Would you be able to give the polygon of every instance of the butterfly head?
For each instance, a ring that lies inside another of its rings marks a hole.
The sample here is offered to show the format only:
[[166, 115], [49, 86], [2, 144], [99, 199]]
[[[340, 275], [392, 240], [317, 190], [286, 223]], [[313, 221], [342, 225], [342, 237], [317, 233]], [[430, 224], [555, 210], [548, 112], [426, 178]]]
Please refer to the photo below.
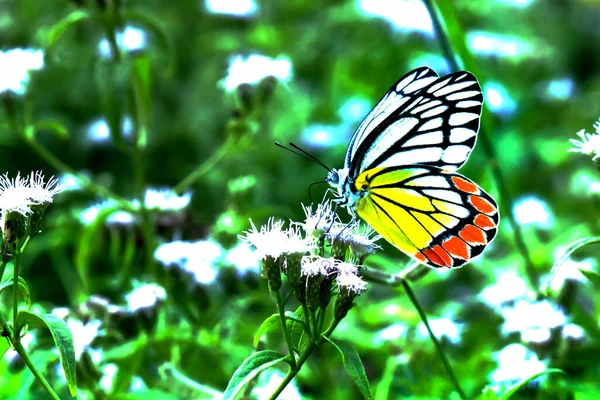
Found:
[[347, 167], [342, 169], [332, 169], [328, 174], [326, 180], [336, 192], [338, 199], [340, 205], [348, 207], [349, 209], [353, 209], [355, 205], [363, 195], [363, 194], [353, 189], [352, 181], [349, 175], [349, 170]]

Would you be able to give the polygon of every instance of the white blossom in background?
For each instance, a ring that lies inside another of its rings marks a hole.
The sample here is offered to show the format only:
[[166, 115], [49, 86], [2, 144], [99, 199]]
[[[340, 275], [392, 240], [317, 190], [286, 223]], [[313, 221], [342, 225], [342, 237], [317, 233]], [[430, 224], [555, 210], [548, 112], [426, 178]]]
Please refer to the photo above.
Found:
[[[28, 331], [21, 339], [21, 343], [25, 349], [29, 351], [36, 343], [36, 339], [32, 332]], [[20, 357], [16, 351], [12, 348], [8, 348], [4, 354], [4, 357], [0, 357], [0, 359], [4, 359], [10, 362]], [[4, 338], [1, 340], [5, 340]]]
[[[147, 44], [147, 36], [146, 32], [139, 28], [131, 26], [126, 26], [124, 30], [116, 32], [116, 38], [117, 46], [123, 51], [136, 51], [144, 49]], [[107, 39], [102, 39], [98, 45], [98, 50], [101, 56], [105, 58], [112, 58], [112, 52], [110, 44]]]
[[243, 276], [250, 272], [260, 273], [260, 266], [259, 259], [250, 246], [245, 242], [241, 242], [228, 251], [224, 259], [224, 262], [235, 267], [239, 275]]
[[78, 215], [78, 220], [85, 225], [89, 225], [95, 222], [99, 215], [106, 210], [114, 209], [107, 218], [105, 222], [109, 225], [131, 225], [136, 222], [136, 218], [132, 213], [125, 211], [116, 209], [117, 204], [113, 199], [109, 199], [102, 202], [94, 204], [79, 212]]
[[499, 311], [505, 320], [502, 326], [502, 333], [507, 334], [515, 332], [520, 332], [522, 341], [540, 343], [549, 340], [551, 336], [551, 329], [565, 325], [567, 321], [564, 313], [558, 309], [556, 305], [546, 300], [532, 302], [525, 300], [518, 300], [513, 307], [504, 307]]
[[[587, 282], [587, 278], [581, 273], [581, 270], [588, 271], [593, 270], [596, 263], [594, 258], [587, 258], [580, 261], [576, 261], [569, 258], [561, 263], [559, 267], [552, 271], [552, 275], [547, 279], [552, 279], [548, 282], [550, 290], [557, 291], [561, 290], [567, 280], [582, 282]], [[555, 262], [559, 260], [563, 255], [563, 251], [558, 251], [555, 256]]]
[[408, 329], [405, 323], [397, 322], [381, 330], [375, 335], [374, 340], [375, 344], [380, 344], [386, 341], [390, 341], [395, 342], [403, 337], [407, 334]]
[[91, 320], [84, 324], [83, 322], [75, 318], [71, 317], [66, 320], [67, 325], [73, 336], [73, 342], [76, 359], [79, 360], [84, 350], [88, 349], [93, 341], [100, 333], [101, 321], [97, 320]]
[[382, 0], [359, 0], [357, 3], [359, 11], [365, 14], [383, 18], [396, 30], [402, 32], [414, 32], [419, 33], [427, 37], [431, 38], [435, 37], [433, 24], [431, 17], [424, 3], [420, 0], [400, 0], [396, 1]]
[[483, 90], [486, 103], [493, 112], [501, 116], [510, 116], [516, 111], [517, 105], [516, 101], [512, 97], [507, 89], [500, 83], [492, 81], [489, 81], [484, 84]]
[[180, 195], [176, 193], [171, 189], [166, 188], [162, 189], [156, 189], [150, 188], [146, 190], [144, 202], [146, 208], [152, 210], [170, 211], [174, 212], [181, 211], [189, 205], [192, 196], [190, 192], [186, 192]]
[[100, 380], [99, 384], [102, 389], [108, 393], [110, 393], [113, 385], [114, 379], [118, 371], [118, 366], [115, 364], [106, 364], [102, 369], [103, 376]]
[[515, 59], [537, 56], [542, 54], [539, 48], [534, 46], [532, 42], [515, 36], [511, 36], [499, 33], [495, 33], [483, 31], [472, 31], [467, 33], [467, 42], [469, 47], [475, 54], [496, 57], [503, 57]]
[[223, 250], [221, 246], [213, 241], [205, 240], [195, 242], [177, 241], [162, 244], [155, 250], [154, 257], [167, 268], [174, 266], [192, 275], [195, 282], [201, 284], [210, 284], [215, 281], [218, 271], [218, 263], [222, 259]]
[[[462, 332], [464, 328], [464, 324], [460, 323], [456, 323], [449, 318], [430, 318], [428, 321], [432, 331], [437, 338], [445, 337], [452, 343], [457, 345], [460, 341]], [[424, 323], [421, 321], [418, 326], [418, 333], [420, 338], [425, 339], [429, 338], [429, 334]]]
[[[111, 143], [110, 128], [105, 118], [100, 118], [91, 122], [86, 129], [86, 138], [91, 143], [102, 145]], [[133, 122], [130, 116], [125, 116], [121, 122], [121, 134], [123, 138], [128, 138], [132, 136], [133, 130]]]
[[581, 153], [587, 155], [592, 155], [594, 161], [600, 156], [600, 119], [593, 124], [596, 133], [587, 133], [585, 129], [581, 129], [576, 135], [582, 140], [573, 139], [569, 139], [573, 147], [568, 150], [570, 152], [576, 152]]
[[562, 328], [562, 337], [577, 340], [583, 339], [585, 335], [585, 331], [584, 330], [581, 326], [571, 323], [569, 323]]
[[546, 99], [551, 100], [555, 100], [564, 101], [569, 99], [572, 95], [575, 89], [575, 84], [572, 78], [568, 77], [562, 77], [549, 81], [546, 86], [543, 94]]
[[495, 353], [494, 357], [498, 364], [498, 368], [490, 374], [490, 379], [497, 384], [509, 384], [529, 377], [535, 374], [546, 370], [546, 362], [540, 361], [536, 354], [521, 344], [514, 343], [507, 346], [499, 352]]
[[554, 219], [547, 203], [544, 201], [534, 196], [527, 196], [517, 200], [514, 205], [513, 212], [515, 218], [520, 225], [530, 225], [544, 229], [550, 229], [554, 224]]
[[237, 55], [230, 58], [227, 76], [218, 83], [228, 92], [234, 91], [242, 83], [255, 84], [268, 76], [272, 76], [276, 78], [281, 82], [287, 82], [291, 79], [292, 73], [292, 64], [288, 57], [280, 56], [274, 59], [269, 57], [257, 54], [253, 54], [248, 56]]
[[0, 51], [0, 93], [7, 91], [11, 91], [20, 96], [25, 93], [27, 84], [29, 80], [29, 72], [35, 70], [41, 70], [44, 66], [44, 54], [42, 50], [26, 49], [17, 48], [5, 51]]
[[243, 17], [251, 16], [255, 15], [258, 9], [255, 1], [251, 0], [206, 0], [206, 9], [210, 12], [216, 14], [222, 14]]
[[134, 289], [125, 296], [128, 311], [134, 312], [143, 309], [151, 308], [161, 301], [166, 299], [166, 290], [161, 286], [154, 283], [142, 283], [134, 282]]
[[[270, 369], [259, 375], [258, 382], [252, 391], [253, 397], [259, 399], [267, 399], [272, 395], [282, 382], [284, 377], [283, 373], [275, 369]], [[278, 397], [279, 399], [288, 400], [302, 400], [303, 398], [298, 389], [294, 379], [285, 388]]]
[[526, 297], [530, 290], [525, 280], [518, 274], [514, 271], [503, 271], [497, 278], [494, 284], [486, 286], [480, 293], [478, 297], [486, 303], [494, 307], [500, 306], [504, 303], [521, 298]]

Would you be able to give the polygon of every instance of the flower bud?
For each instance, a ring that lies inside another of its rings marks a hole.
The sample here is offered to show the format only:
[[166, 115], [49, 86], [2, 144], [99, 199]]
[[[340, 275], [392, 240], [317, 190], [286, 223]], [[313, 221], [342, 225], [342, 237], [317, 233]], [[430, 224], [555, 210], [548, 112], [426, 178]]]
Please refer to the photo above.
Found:
[[330, 302], [333, 283], [333, 276], [329, 275], [324, 277], [324, 279], [320, 286], [319, 301], [319, 307], [323, 310], [325, 310]]
[[349, 243], [341, 238], [337, 240], [333, 240], [331, 247], [331, 256], [335, 259], [339, 261], [344, 262], [346, 259], [346, 253], [349, 247]]
[[258, 94], [258, 101], [260, 105], [266, 105], [270, 101], [273, 96], [274, 91], [277, 83], [277, 79], [272, 76], [267, 76], [259, 82], [257, 90]]
[[268, 281], [270, 289], [273, 291], [279, 291], [282, 285], [281, 272], [281, 265], [283, 258], [282, 256], [275, 258], [271, 256], [266, 256], [262, 261], [262, 277]]
[[3, 217], [3, 221], [2, 228], [4, 240], [8, 243], [13, 243], [25, 236], [26, 230], [27, 221], [27, 217], [21, 213], [17, 211], [9, 211], [4, 211]]
[[338, 290], [339, 292], [336, 300], [334, 314], [334, 318], [339, 321], [345, 317], [350, 309], [353, 307], [353, 301], [355, 297], [363, 293], [366, 289], [366, 284], [359, 276], [352, 274], [340, 274], [337, 278]]
[[32, 237], [36, 235], [40, 232], [42, 220], [49, 203], [43, 203], [41, 204], [34, 204], [30, 206], [32, 213], [29, 217], [28, 223], [27, 230], [28, 235]]
[[246, 83], [241, 83], [237, 88], [237, 93], [238, 99], [244, 114], [248, 114], [252, 110], [253, 106], [253, 88], [250, 84]]
[[299, 253], [291, 253], [286, 256], [286, 265], [285, 272], [287, 276], [290, 287], [294, 289], [300, 285], [301, 281], [301, 261], [304, 255], [305, 254]]
[[321, 296], [320, 292], [321, 290], [321, 286], [325, 278], [324, 274], [320, 274], [316, 275], [307, 277], [306, 292], [306, 303], [309, 309], [312, 311], [316, 310], [320, 304]]

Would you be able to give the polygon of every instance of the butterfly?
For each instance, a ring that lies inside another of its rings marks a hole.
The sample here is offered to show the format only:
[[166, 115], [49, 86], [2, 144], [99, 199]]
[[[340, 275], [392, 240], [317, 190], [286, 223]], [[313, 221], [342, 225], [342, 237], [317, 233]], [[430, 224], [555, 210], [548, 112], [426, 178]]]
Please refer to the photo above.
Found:
[[494, 199], [474, 182], [455, 171], [467, 161], [476, 141], [483, 101], [480, 85], [474, 75], [465, 71], [456, 72], [439, 78], [436, 72], [425, 66], [409, 72], [397, 81], [362, 121], [353, 135], [348, 147], [343, 168], [330, 170], [326, 179], [336, 192], [338, 205], [345, 206], [353, 216], [357, 214], [391, 244], [419, 262], [432, 267], [460, 267], [480, 254], [496, 235], [499, 221], [498, 207]]

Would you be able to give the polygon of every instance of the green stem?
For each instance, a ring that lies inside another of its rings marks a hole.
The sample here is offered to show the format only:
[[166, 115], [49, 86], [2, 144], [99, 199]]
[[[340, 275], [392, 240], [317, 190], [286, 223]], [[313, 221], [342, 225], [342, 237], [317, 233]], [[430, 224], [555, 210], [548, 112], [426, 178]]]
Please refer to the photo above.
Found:
[[173, 188], [176, 193], [181, 193], [201, 178], [207, 173], [231, 151], [237, 142], [235, 135], [229, 135], [226, 141], [207, 159]]
[[[14, 262], [13, 285], [13, 327], [17, 328], [16, 322], [18, 311], [18, 292], [19, 294], [18, 281], [19, 273], [20, 259], [21, 253], [18, 244], [16, 244], [14, 254]], [[15, 328], [13, 342], [20, 342], [20, 338], [18, 338], [19, 333]]]
[[410, 300], [418, 312], [422, 321], [425, 325], [429, 335], [432, 341], [448, 375], [455, 389], [463, 400], [468, 398], [462, 389], [457, 379], [446, 355], [439, 342], [431, 329], [426, 315], [418, 301], [408, 282], [405, 280], [401, 283]]
[[315, 335], [316, 329], [315, 329], [311, 327], [310, 318], [310, 312], [306, 304], [304, 302], [302, 305], [303, 316], [306, 324], [307, 329], [308, 327], [308, 332], [312, 339], [313, 337], [314, 339]]
[[5, 270], [7, 263], [7, 262], [2, 261], [0, 265], [0, 283], [1, 283]]
[[319, 330], [316, 320], [315, 316], [315, 312], [311, 310], [309, 310], [309, 312], [311, 324], [313, 328], [313, 342], [316, 342], [320, 333]]
[[329, 337], [340, 322], [339, 320], [335, 320], [331, 325], [326, 332], [321, 335], [320, 340], [314, 340], [310, 342], [308, 346], [300, 356], [297, 362], [296, 368], [290, 368], [290, 369], [276, 390], [269, 399], [274, 400], [280, 395], [285, 388], [299, 372], [301, 368], [308, 358], [316, 348], [319, 345], [325, 341], [325, 337]]
[[273, 291], [275, 297], [280, 318], [281, 327], [288, 350], [290, 357], [290, 365], [293, 370], [296, 366], [296, 362], [295, 355], [293, 349], [292, 342], [289, 331], [287, 328], [285, 314], [284, 305], [279, 290], [275, 290], [277, 291]]
[[[511, 226], [513, 232], [515, 243], [525, 263], [526, 273], [531, 286], [534, 288], [538, 287], [534, 265], [532, 260], [520, 225], [516, 222], [512, 213], [513, 207], [513, 197], [506, 183], [506, 180], [497, 160], [498, 159], [491, 139], [487, 133], [483, 122], [478, 136], [481, 140], [483, 149], [488, 159], [492, 174], [497, 186], [504, 204], [507, 204], [503, 208], [503, 214]], [[439, 39], [443, 54], [454, 72], [462, 69], [459, 65], [455, 50], [452, 46], [448, 32], [443, 27], [440, 18], [434, 5], [434, 0], [423, 0], [432, 19], [435, 33]], [[465, 49], [466, 54], [463, 54], [463, 59], [466, 64], [472, 64], [472, 70], [476, 69], [473, 61]], [[450, 2], [447, 7], [452, 7]], [[467, 59], [472, 62], [466, 63]]]
[[33, 363], [26, 350], [18, 339], [13, 345], [15, 349], [20, 356], [36, 378], [53, 399], [60, 400], [59, 396], [56, 393], [42, 374], [37, 369]]
[[394, 287], [401, 286], [403, 281], [406, 280], [415, 281], [429, 273], [432, 269], [425, 266], [417, 262], [414, 262], [403, 270], [396, 274], [388, 274], [380, 272], [376, 270], [365, 268], [361, 268], [360, 273], [363, 278], [368, 281], [374, 283], [378, 283]]

